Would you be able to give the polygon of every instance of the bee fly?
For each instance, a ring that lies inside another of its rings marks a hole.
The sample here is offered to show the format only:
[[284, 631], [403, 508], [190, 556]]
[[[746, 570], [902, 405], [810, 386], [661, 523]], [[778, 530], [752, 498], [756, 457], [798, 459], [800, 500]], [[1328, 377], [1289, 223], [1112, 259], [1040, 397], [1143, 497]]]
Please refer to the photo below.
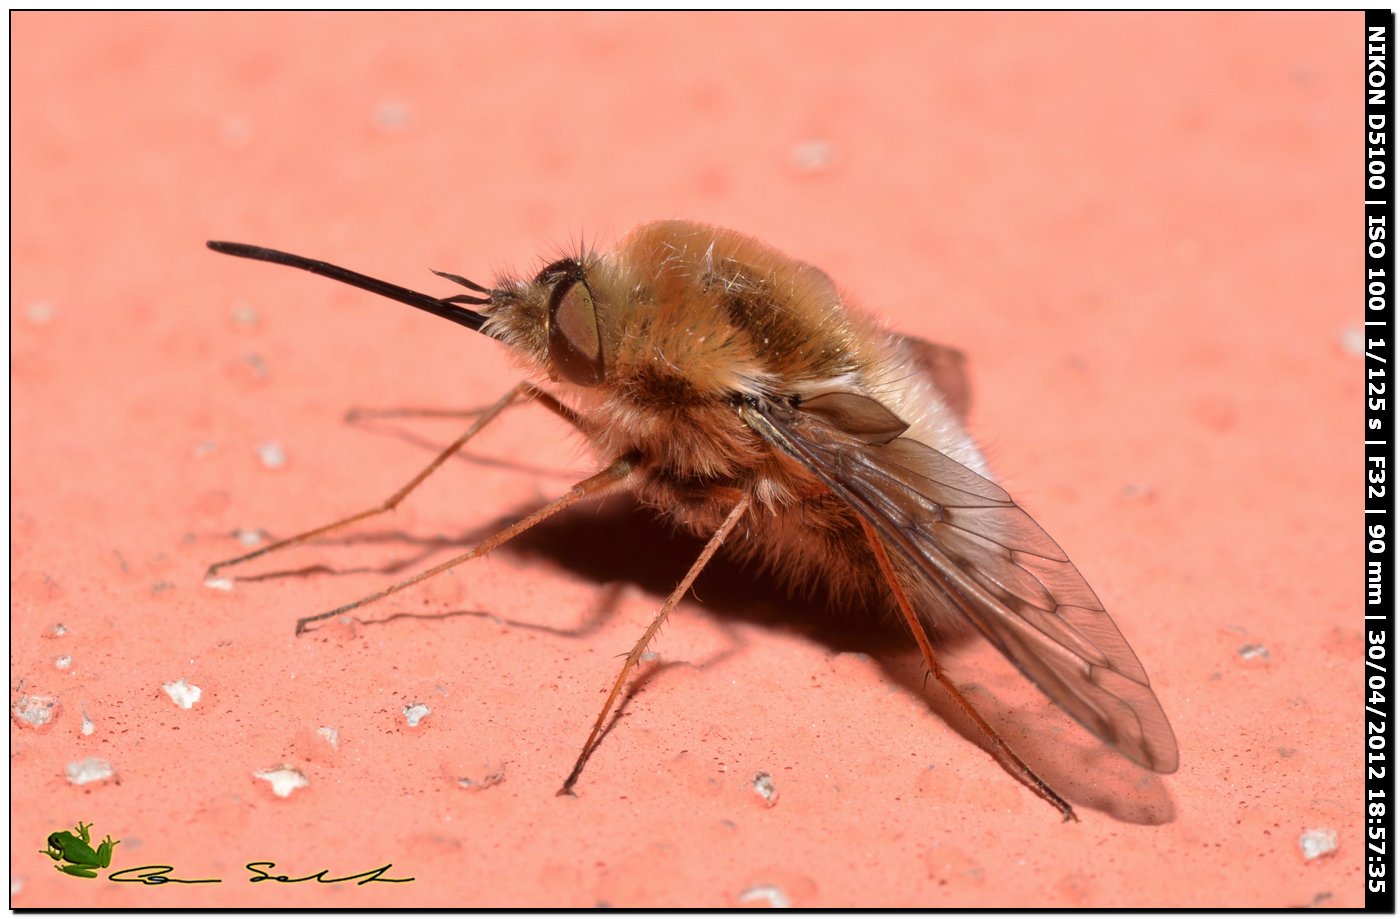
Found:
[[992, 480], [983, 456], [964, 428], [967, 392], [959, 351], [890, 332], [849, 306], [826, 274], [739, 233], [678, 221], [639, 226], [608, 253], [587, 252], [548, 263], [532, 278], [502, 277], [491, 287], [436, 271], [471, 292], [438, 299], [315, 260], [241, 243], [209, 242], [214, 251], [304, 269], [416, 307], [499, 340], [527, 365], [533, 378], [511, 388], [423, 471], [381, 505], [212, 566], [209, 574], [390, 510], [497, 415], [513, 404], [535, 400], [581, 432], [603, 466], [556, 500], [442, 564], [332, 611], [300, 620], [297, 627], [346, 613], [485, 553], [574, 503], [625, 490], [709, 542], [628, 655], [560, 793], [571, 792], [620, 692], [648, 645], [709, 560], [722, 546], [794, 586], [824, 581], [835, 595], [889, 610], [908, 626], [931, 673], [982, 731], [994, 756], [1021, 782], [1072, 820], [1073, 808], [1029, 768], [966, 701], [939, 665], [928, 634], [976, 629], [1067, 713], [1126, 758], [1161, 773], [1177, 769], [1177, 742], [1143, 667], [1087, 583], [1056, 542]]

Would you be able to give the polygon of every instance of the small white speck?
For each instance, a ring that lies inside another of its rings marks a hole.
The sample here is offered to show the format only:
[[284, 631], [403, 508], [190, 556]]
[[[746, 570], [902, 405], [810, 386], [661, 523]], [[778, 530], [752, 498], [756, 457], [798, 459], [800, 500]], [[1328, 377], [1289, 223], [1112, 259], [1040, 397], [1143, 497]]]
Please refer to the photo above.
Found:
[[812, 173], [823, 171], [830, 166], [834, 158], [834, 147], [829, 141], [817, 138], [802, 141], [795, 145], [790, 154], [792, 165], [801, 172]]
[[61, 655], [55, 658], [54, 665], [57, 669], [64, 670], [68, 669], [71, 666], [72, 660], [71, 656], [67, 655]]
[[82, 718], [81, 727], [81, 731], [84, 736], [89, 736], [93, 734], [95, 730], [95, 726], [86, 712], [85, 707], [81, 707], [81, 714]]
[[52, 629], [52, 634], [56, 636], [62, 636], [67, 634], [69, 630], [63, 623], [56, 623]]
[[776, 804], [777, 792], [770, 773], [762, 772], [755, 777], [753, 784], [753, 789], [770, 807]]
[[214, 452], [217, 448], [217, 444], [212, 441], [203, 441], [196, 445], [193, 451], [195, 458], [202, 458]]
[[260, 321], [260, 317], [256, 309], [249, 304], [242, 302], [238, 302], [234, 307], [231, 313], [234, 322], [240, 325], [249, 326], [255, 325]]
[[651, 651], [646, 651], [640, 656], [639, 661], [642, 662], [649, 662], [658, 659], [659, 655], [657, 652]]
[[777, 908], [791, 908], [791, 900], [781, 888], [771, 885], [758, 885], [747, 889], [740, 894], [739, 898], [740, 902], [750, 902], [760, 900], [767, 900], [770, 906]]
[[1347, 326], [1339, 333], [1339, 343], [1343, 350], [1350, 354], [1361, 356], [1365, 353], [1365, 336], [1364, 331], [1361, 327]]
[[202, 694], [202, 689], [182, 679], [181, 680], [163, 683], [162, 688], [178, 706], [184, 709], [190, 709], [198, 702]]
[[1270, 655], [1267, 647], [1261, 644], [1247, 644], [1238, 647], [1238, 653], [1242, 658], [1247, 660], [1256, 659], [1270, 660]]
[[270, 441], [259, 446], [258, 451], [259, 457], [264, 466], [270, 469], [275, 469], [284, 466], [287, 460], [285, 452], [281, 444], [276, 441]]
[[374, 113], [374, 121], [376, 126], [383, 131], [394, 132], [403, 130], [407, 126], [409, 111], [405, 105], [395, 102], [387, 102], [378, 105]]
[[12, 875], [10, 883], [10, 893], [12, 897], [19, 894], [23, 889], [25, 881], [23, 877], [16, 875]]
[[96, 758], [90, 758], [69, 763], [66, 768], [67, 777], [70, 783], [80, 785], [106, 780], [112, 777], [114, 771], [112, 767], [107, 761]]
[[269, 782], [275, 797], [287, 798], [296, 790], [309, 786], [309, 781], [301, 771], [286, 765], [282, 765], [270, 770], [259, 771], [253, 773], [254, 777]]
[[256, 379], [265, 379], [268, 375], [268, 368], [265, 360], [260, 354], [254, 353], [244, 354], [243, 362], [251, 368], [253, 375]]
[[35, 325], [45, 325], [53, 319], [55, 312], [54, 304], [44, 301], [37, 301], [27, 305], [26, 314], [29, 321]]
[[12, 711], [16, 720], [23, 726], [38, 728], [44, 727], [56, 717], [60, 708], [60, 701], [54, 697], [34, 695], [22, 695], [13, 706]]
[[1305, 860], [1310, 861], [1329, 854], [1336, 850], [1338, 843], [1337, 833], [1331, 829], [1308, 829], [1300, 835], [1299, 842]]
[[234, 581], [230, 578], [222, 578], [216, 577], [214, 578], [208, 578], [204, 581], [204, 585], [209, 588], [226, 592], [234, 590]]
[[234, 535], [242, 546], [247, 547], [252, 547], [257, 545], [266, 539], [267, 535], [265, 531], [261, 529], [250, 529], [240, 528], [235, 531]]
[[431, 711], [429, 707], [420, 703], [414, 703], [404, 707], [403, 712], [407, 722], [410, 727], [417, 727], [421, 721], [429, 715]]
[[338, 750], [339, 736], [336, 728], [329, 726], [322, 726], [317, 728], [316, 733], [324, 739], [334, 750]]

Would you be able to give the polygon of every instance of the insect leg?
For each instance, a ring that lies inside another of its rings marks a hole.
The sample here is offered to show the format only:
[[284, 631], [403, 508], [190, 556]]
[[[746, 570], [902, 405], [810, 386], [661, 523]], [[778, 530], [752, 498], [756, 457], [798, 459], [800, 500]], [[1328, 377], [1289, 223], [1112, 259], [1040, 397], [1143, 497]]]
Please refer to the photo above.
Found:
[[391, 595], [469, 560], [486, 554], [517, 535], [583, 499], [601, 497], [626, 485], [635, 469], [632, 458], [628, 457], [616, 461], [601, 471], [578, 483], [565, 494], [517, 522], [499, 531], [462, 554], [384, 589], [327, 612], [298, 620], [295, 634], [300, 635], [309, 624], [340, 615]]
[[[498, 410], [495, 403], [481, 408], [465, 409], [418, 408], [376, 409], [353, 409], [348, 412], [345, 420], [351, 423], [390, 418], [476, 418]], [[580, 430], [584, 430], [584, 423], [576, 412], [557, 400], [553, 395], [526, 382], [522, 382], [516, 389], [528, 390], [527, 395], [544, 405]]]
[[[886, 580], [932, 674], [964, 712], [968, 715], [991, 744], [993, 756], [1015, 777], [1038, 796], [1058, 809], [1065, 821], [1079, 821], [1071, 806], [1023, 761], [972, 706], [938, 664], [926, 632], [896, 575], [882, 542], [871, 526], [861, 519], [866, 535]], [[939, 581], [944, 593], [956, 601], [957, 595], [949, 583]]]
[[690, 589], [694, 581], [750, 507], [750, 497], [742, 495], [727, 517], [710, 539], [687, 573], [665, 601], [648, 627], [629, 653], [571, 771], [557, 794], [562, 795], [570, 794], [597, 742], [607, 718], [628, 676], [637, 664], [648, 646], [675, 607]]
[[337, 529], [392, 510], [410, 493], [491, 421], [512, 404], [523, 399], [535, 399], [577, 427], [583, 424], [575, 412], [544, 391], [527, 382], [523, 382], [514, 387], [495, 403], [479, 413], [477, 419], [473, 424], [405, 485], [377, 506], [281, 540], [276, 541], [247, 554], [212, 564], [206, 572], [206, 579], [215, 577], [220, 569], [244, 563], [288, 546], [301, 543]]
[[483, 408], [473, 409], [408, 408], [386, 409], [352, 409], [348, 411], [345, 418], [346, 422], [355, 423], [362, 421], [389, 418], [476, 418], [488, 411], [492, 407], [488, 406]]

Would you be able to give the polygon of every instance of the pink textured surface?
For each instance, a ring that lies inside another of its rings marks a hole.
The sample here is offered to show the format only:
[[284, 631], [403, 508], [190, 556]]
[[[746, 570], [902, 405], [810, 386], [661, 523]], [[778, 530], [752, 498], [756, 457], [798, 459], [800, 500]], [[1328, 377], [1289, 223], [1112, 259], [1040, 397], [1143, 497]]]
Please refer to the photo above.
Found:
[[[56, 696], [59, 716], [42, 731], [12, 722], [11, 902], [16, 906], [739, 905], [768, 891], [798, 906], [1358, 906], [1362, 890], [1357, 356], [1341, 343], [1358, 318], [1359, 14], [799, 16], [15, 14], [13, 23], [12, 696]], [[570, 799], [554, 797], [618, 662], [697, 547], [622, 509], [577, 514], [520, 545], [365, 612], [366, 623], [293, 638], [292, 621], [369, 592], [557, 493], [589, 468], [561, 424], [542, 410], [517, 410], [386, 520], [256, 566], [227, 594], [201, 585], [205, 565], [238, 552], [236, 527], [286, 533], [370, 505], [395, 489], [455, 432], [449, 422], [364, 430], [341, 421], [350, 407], [468, 407], [492, 400], [515, 378], [496, 344], [327, 281], [208, 253], [207, 237], [284, 247], [436, 292], [429, 266], [483, 279], [583, 235], [606, 245], [635, 223], [673, 215], [742, 229], [821, 267], [895, 327], [966, 349], [974, 381], [974, 427], [1008, 486], [1074, 557], [1144, 661], [1182, 743], [1181, 772], [1154, 777], [1108, 754], [982, 647], [956, 650], [949, 665], [992, 721], [1080, 810], [1070, 826], [997, 767], [938, 696], [924, 697], [918, 663], [900, 634], [768, 596], [741, 571], [709, 572], [654, 646], [658, 655]], [[61, 876], [35, 849], [79, 819], [121, 839], [112, 868], [161, 863], [220, 885], [143, 887]], [[261, 859], [294, 873], [350, 874], [391, 862], [405, 885], [248, 884], [243, 864]], [[311, 783], [283, 800], [252, 774], [287, 762]], [[76, 787], [64, 768], [91, 755], [111, 762], [116, 780]], [[1305, 864], [1298, 835], [1316, 827], [1337, 831], [1337, 852]], [[205, 693], [191, 710], [176, 708], [160, 685], [183, 677]], [[256, 450], [270, 440], [285, 447], [286, 466], [267, 469]], [[752, 785], [766, 771], [779, 797], [767, 807]], [[416, 701], [433, 710], [417, 729], [401, 713]]]

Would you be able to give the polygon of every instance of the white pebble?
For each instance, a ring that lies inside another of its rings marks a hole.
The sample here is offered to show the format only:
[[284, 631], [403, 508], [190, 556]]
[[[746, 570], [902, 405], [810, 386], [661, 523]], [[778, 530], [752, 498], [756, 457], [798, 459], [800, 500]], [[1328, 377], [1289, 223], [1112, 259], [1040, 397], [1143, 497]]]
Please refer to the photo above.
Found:
[[180, 680], [163, 683], [162, 688], [178, 706], [184, 709], [189, 709], [198, 702], [202, 694], [202, 689], [181, 679]]
[[69, 763], [66, 768], [67, 777], [71, 784], [80, 785], [106, 780], [112, 777], [114, 771], [112, 767], [107, 761], [96, 758], [89, 758], [84, 760]]
[[762, 772], [755, 777], [753, 784], [754, 791], [761, 796], [770, 807], [776, 803], [777, 792], [770, 773]]
[[1331, 829], [1308, 829], [1300, 835], [1299, 841], [1305, 860], [1310, 861], [1323, 856], [1328, 855], [1337, 849], [1338, 839], [1337, 832]]
[[750, 902], [760, 900], [766, 900], [772, 908], [791, 908], [791, 900], [782, 889], [772, 885], [759, 885], [747, 889], [740, 894], [739, 898], [740, 902]]
[[53, 697], [26, 694], [21, 696], [14, 704], [12, 711], [16, 720], [23, 726], [38, 728], [45, 727], [57, 714], [61, 705], [57, 698]]
[[287, 460], [285, 450], [278, 441], [270, 441], [258, 446], [259, 457], [264, 466], [270, 469], [275, 469], [284, 466]]
[[254, 777], [269, 782], [275, 797], [287, 798], [296, 790], [309, 786], [309, 782], [302, 772], [289, 766], [283, 765], [270, 770], [266, 770], [253, 773]]

